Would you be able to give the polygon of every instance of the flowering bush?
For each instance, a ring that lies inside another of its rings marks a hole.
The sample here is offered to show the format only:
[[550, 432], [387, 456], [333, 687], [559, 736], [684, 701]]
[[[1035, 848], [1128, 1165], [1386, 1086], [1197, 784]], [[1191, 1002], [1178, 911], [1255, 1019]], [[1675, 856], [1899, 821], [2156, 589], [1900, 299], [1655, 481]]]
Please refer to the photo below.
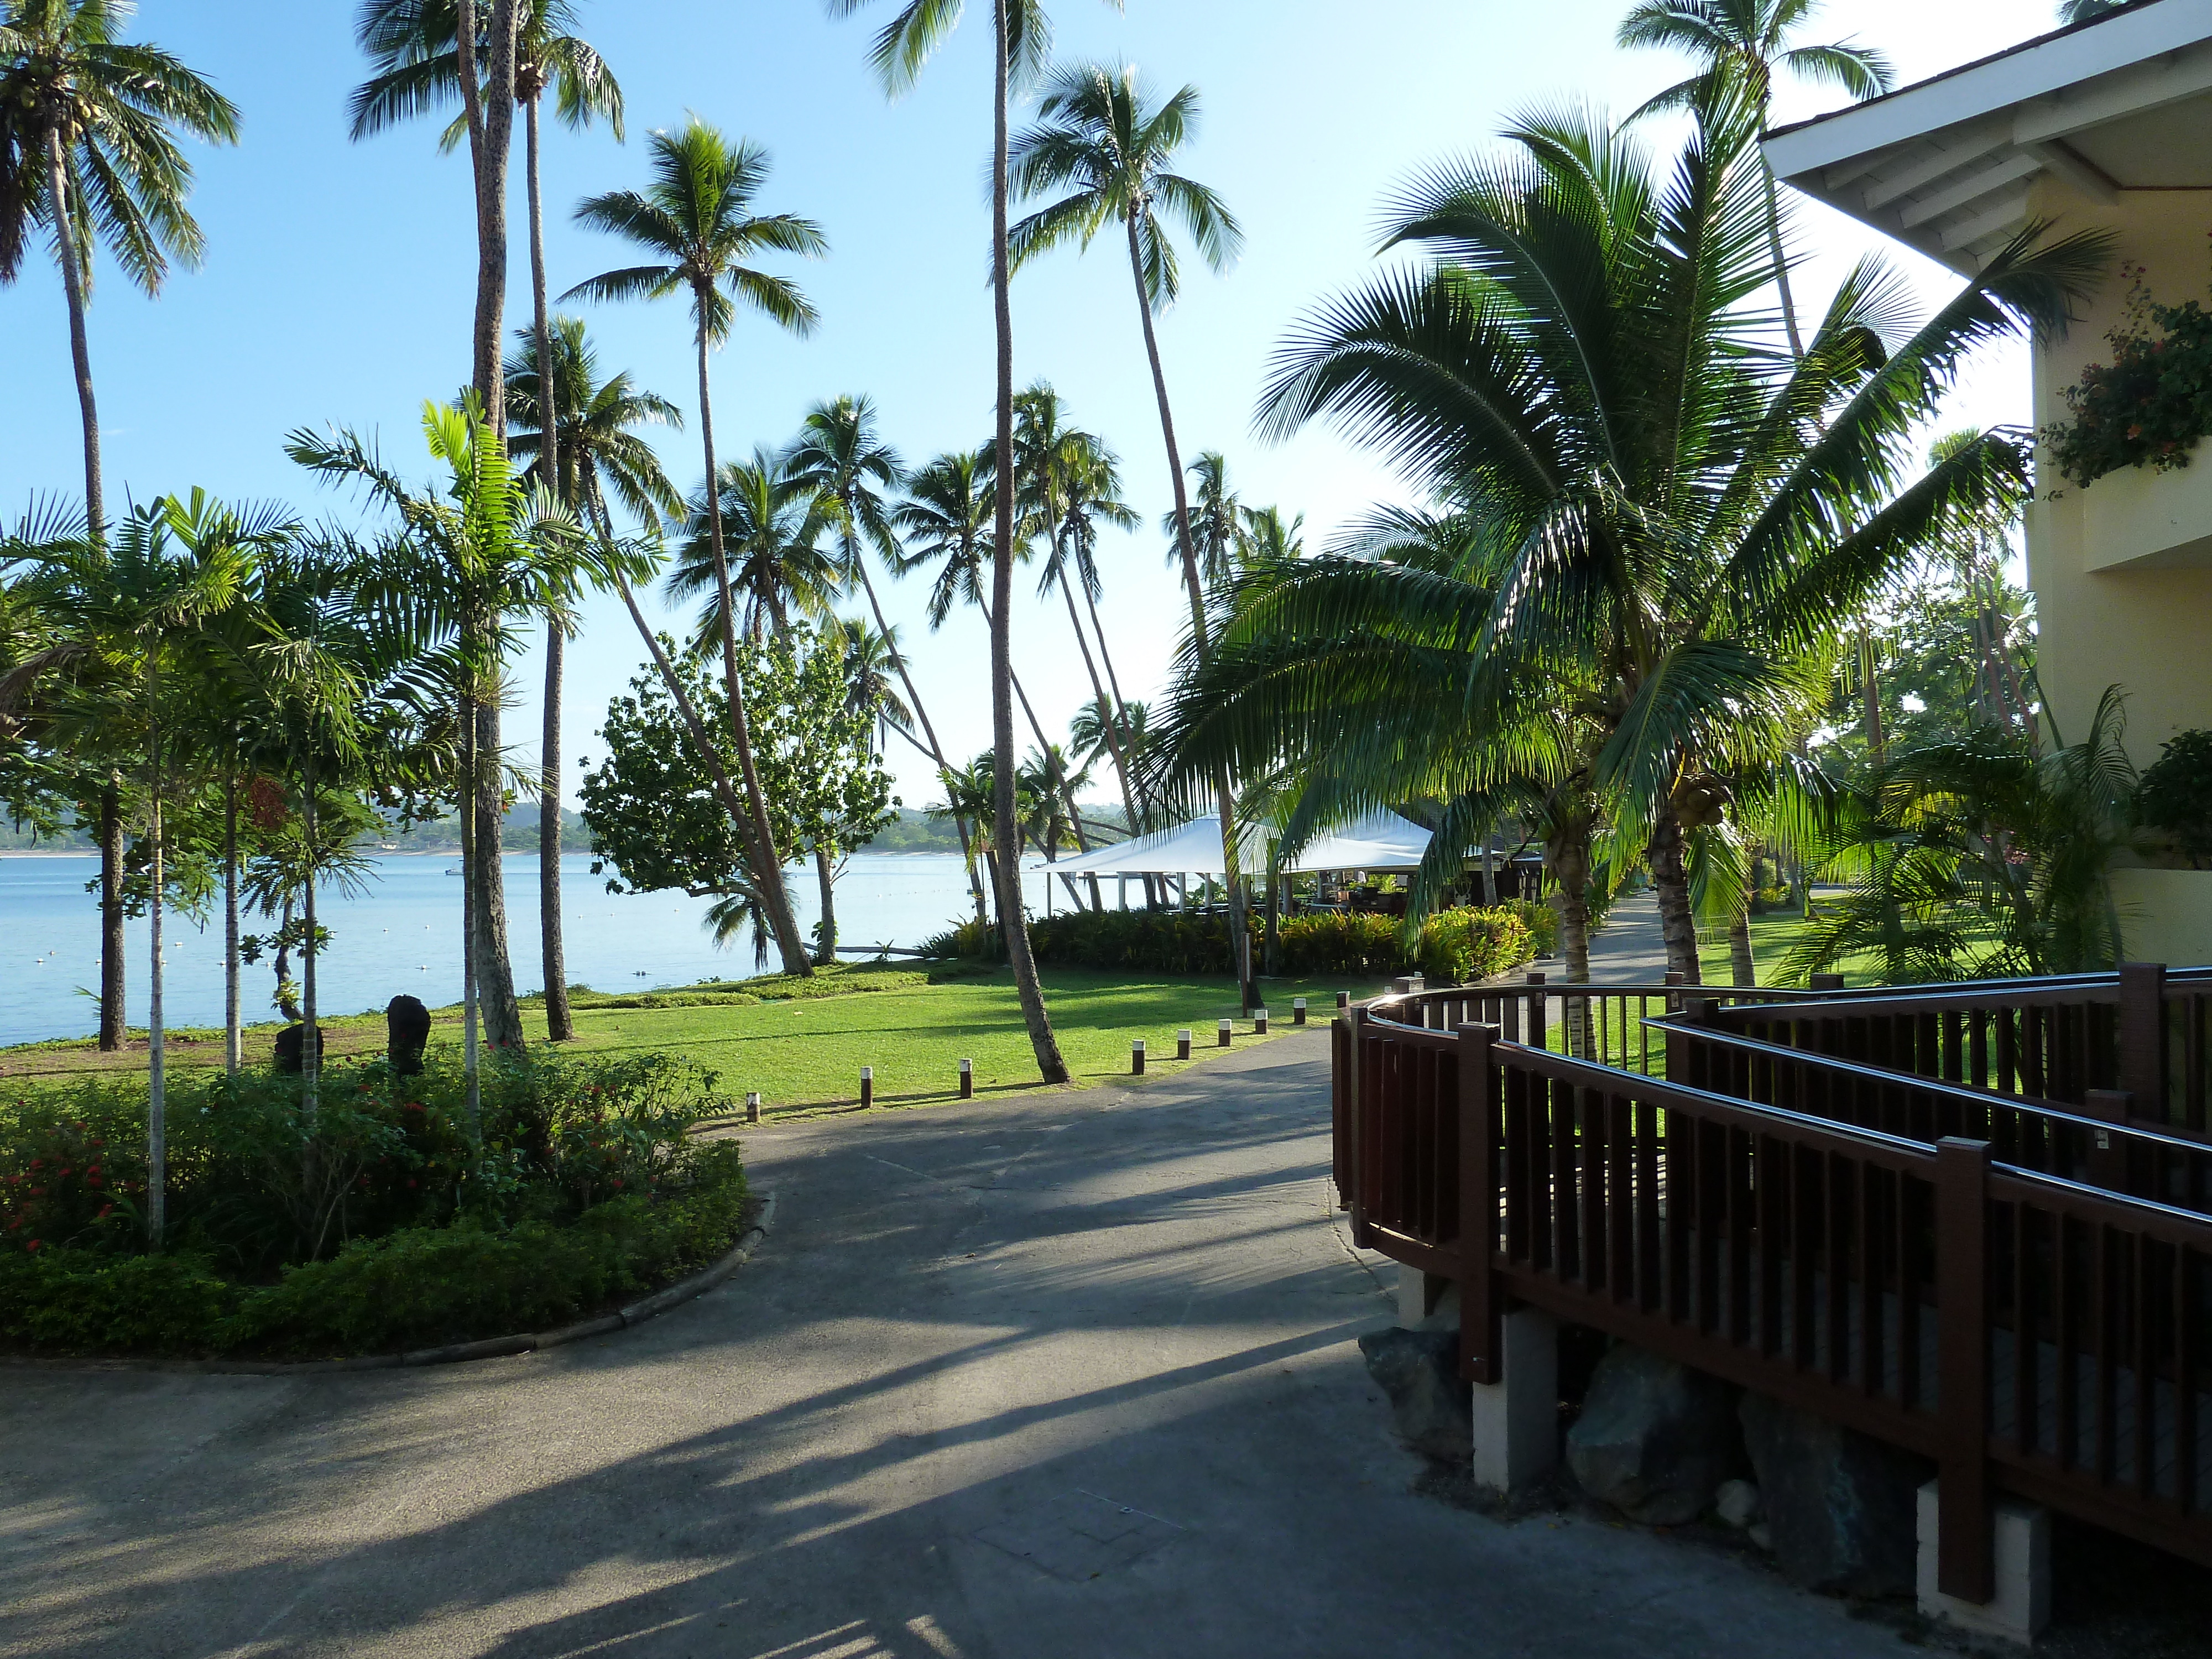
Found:
[[2124, 467], [2148, 465], [2159, 472], [2190, 465], [2190, 451], [2212, 428], [2212, 316], [2197, 299], [2172, 307], [2152, 300], [2142, 265], [2123, 265], [2121, 274], [2130, 279], [2122, 323], [2108, 333], [2112, 362], [2086, 366], [2078, 382], [2063, 393], [2073, 418], [2044, 432], [2059, 473], [2081, 487]]

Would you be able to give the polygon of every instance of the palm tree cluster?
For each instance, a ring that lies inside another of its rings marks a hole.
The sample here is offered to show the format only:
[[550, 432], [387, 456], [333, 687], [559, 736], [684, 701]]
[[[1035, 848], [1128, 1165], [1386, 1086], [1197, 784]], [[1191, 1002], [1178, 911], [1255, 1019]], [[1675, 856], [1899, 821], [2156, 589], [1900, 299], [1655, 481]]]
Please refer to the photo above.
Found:
[[1430, 501], [1423, 512], [1382, 512], [1316, 559], [1254, 562], [1218, 598], [1213, 649], [1188, 650], [1165, 717], [1164, 781], [1189, 794], [1225, 769], [1287, 800], [1285, 841], [1376, 805], [1419, 805], [1437, 830], [1413, 892], [1415, 912], [1439, 902], [1503, 817], [1543, 842], [1559, 889], [1571, 974], [1587, 972], [1586, 889], [1596, 870], [1649, 869], [1673, 970], [1698, 983], [1699, 891], [1741, 917], [1748, 853], [1807, 831], [1832, 804], [1833, 787], [1804, 758], [1853, 624], [1902, 572], [2003, 535], [2030, 490], [2026, 435], [1991, 429], [1921, 456], [1913, 443], [1969, 349], [2007, 332], [2062, 327], [2104, 257], [2099, 240], [2025, 234], [1929, 319], [1913, 321], [1899, 276], [1870, 258], [1848, 274], [1799, 348], [1772, 297], [1787, 260], [1757, 139], [1767, 87], [1719, 51], [1725, 25], [1767, 50], [1785, 0], [1665, 0], [1631, 20], [1692, 16], [1716, 36], [1713, 65], [1680, 91], [1692, 131], [1663, 168], [1629, 128], [1577, 111], [1536, 112], [1513, 125], [1496, 156], [1441, 165], [1409, 183], [1389, 208], [1386, 247], [1425, 256], [1317, 310], [1282, 348], [1262, 398], [1263, 424], [1280, 434], [1325, 418], [1384, 454]]

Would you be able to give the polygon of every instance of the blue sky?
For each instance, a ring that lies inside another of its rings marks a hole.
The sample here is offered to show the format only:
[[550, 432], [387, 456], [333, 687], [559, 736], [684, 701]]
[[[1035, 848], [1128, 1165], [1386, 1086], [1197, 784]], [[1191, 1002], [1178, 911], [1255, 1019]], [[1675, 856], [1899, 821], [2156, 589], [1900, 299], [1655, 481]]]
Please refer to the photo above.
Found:
[[[209, 258], [149, 302], [104, 270], [90, 318], [111, 501], [191, 487], [341, 514], [281, 453], [286, 431], [337, 422], [376, 434], [403, 472], [428, 477], [416, 411], [465, 380], [475, 258], [464, 161], [439, 155], [428, 125], [349, 144], [343, 101], [362, 73], [343, 0], [149, 0], [137, 32], [180, 53], [242, 106], [243, 144], [194, 155]], [[1424, 163], [1484, 147], [1508, 112], [1572, 100], [1623, 112], [1680, 73], [1675, 62], [1612, 47], [1621, 0], [1130, 0], [1120, 13], [1092, 0], [1058, 0], [1060, 56], [1134, 62], [1154, 82], [1201, 88], [1206, 118], [1182, 169], [1219, 190], [1246, 225], [1245, 258], [1223, 279], [1194, 270], [1160, 332], [1184, 451], [1222, 449], [1243, 498], [1305, 515], [1310, 543], [1400, 489], [1371, 459], [1322, 429], [1273, 447], [1254, 437], [1252, 404], [1270, 354], [1302, 312], [1370, 271], [1378, 202]], [[814, 399], [866, 392], [909, 461], [983, 439], [991, 417], [990, 311], [986, 285], [988, 13], [978, 7], [910, 96], [888, 103], [864, 62], [871, 21], [830, 23], [816, 0], [585, 0], [584, 26], [624, 84], [632, 142], [548, 126], [545, 181], [553, 290], [627, 260], [622, 248], [568, 222], [580, 196], [642, 182], [644, 133], [694, 112], [773, 153], [763, 208], [818, 219], [832, 243], [827, 260], [789, 266], [823, 314], [821, 330], [803, 342], [745, 319], [714, 363], [718, 446], [726, 456], [784, 440]], [[1104, 246], [1024, 271], [1015, 285], [1017, 377], [1052, 380], [1079, 422], [1112, 442], [1147, 529], [1106, 548], [1104, 616], [1127, 693], [1150, 695], [1185, 614], [1155, 529], [1169, 485], [1126, 262]], [[79, 442], [58, 276], [36, 260], [0, 301], [0, 509], [11, 518], [33, 493], [81, 490]], [[1997, 49], [2050, 26], [2041, 0], [1833, 0], [1820, 27], [1885, 47], [1910, 80]], [[963, 753], [988, 744], [988, 696], [981, 618], [957, 617], [931, 637], [918, 584], [884, 590], [941, 735]], [[603, 360], [691, 410], [695, 381], [684, 308], [674, 303], [584, 308]], [[642, 655], [616, 600], [592, 604], [570, 655], [564, 729], [570, 769]], [[1018, 612], [1016, 663], [1048, 727], [1059, 728], [1090, 690], [1056, 599]], [[2014, 350], [1977, 364], [1956, 403], [1957, 424], [2027, 418], [2025, 356]], [[1824, 209], [1800, 212], [1814, 299], [1875, 239]], [[519, 760], [535, 756], [542, 660], [519, 659], [508, 732]], [[672, 477], [688, 489], [701, 475], [696, 431], [658, 439]], [[526, 320], [529, 291], [517, 167], [512, 323]], [[932, 798], [927, 768], [896, 755], [908, 804]], [[1944, 273], [1900, 251], [1930, 299], [1948, 286]], [[1785, 118], [1823, 108], [1832, 94], [1790, 92]]]

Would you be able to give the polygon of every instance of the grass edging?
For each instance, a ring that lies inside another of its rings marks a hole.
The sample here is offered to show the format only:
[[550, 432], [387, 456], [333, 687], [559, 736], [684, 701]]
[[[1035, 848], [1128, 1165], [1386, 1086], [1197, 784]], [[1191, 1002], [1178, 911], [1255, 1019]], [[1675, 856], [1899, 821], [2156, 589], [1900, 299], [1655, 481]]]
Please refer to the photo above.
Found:
[[7, 1363], [59, 1370], [136, 1370], [189, 1374], [290, 1376], [362, 1371], [467, 1363], [548, 1349], [635, 1327], [717, 1287], [746, 1263], [771, 1227], [778, 1196], [767, 1194], [752, 1222], [729, 1251], [706, 1268], [611, 1314], [538, 1334], [519, 1334], [398, 1353], [305, 1362], [121, 1360], [110, 1364], [86, 1366], [78, 1362], [17, 1358]]

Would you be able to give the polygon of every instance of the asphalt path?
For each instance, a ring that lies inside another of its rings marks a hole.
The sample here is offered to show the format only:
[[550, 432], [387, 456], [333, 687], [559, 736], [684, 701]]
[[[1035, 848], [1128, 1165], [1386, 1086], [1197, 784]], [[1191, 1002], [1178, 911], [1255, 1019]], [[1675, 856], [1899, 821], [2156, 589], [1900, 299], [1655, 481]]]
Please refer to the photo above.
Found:
[[1738, 1559], [1639, 1530], [1553, 1516], [1504, 1523], [1414, 1492], [1422, 1466], [1395, 1443], [1353, 1339], [1390, 1319], [1386, 1261], [1352, 1252], [1328, 1188], [1325, 1041], [1307, 1032], [1139, 1086], [793, 1122], [748, 1136], [755, 1181], [779, 1195], [776, 1226], [750, 1265], [711, 1295], [634, 1331], [540, 1354], [432, 1370], [287, 1377], [15, 1368], [0, 1372], [0, 1653], [10, 1655], [715, 1655], [746, 1659], [1069, 1659], [1266, 1655], [1271, 1659], [1431, 1659], [1435, 1656], [1856, 1656], [1899, 1652], [1894, 1638]]

